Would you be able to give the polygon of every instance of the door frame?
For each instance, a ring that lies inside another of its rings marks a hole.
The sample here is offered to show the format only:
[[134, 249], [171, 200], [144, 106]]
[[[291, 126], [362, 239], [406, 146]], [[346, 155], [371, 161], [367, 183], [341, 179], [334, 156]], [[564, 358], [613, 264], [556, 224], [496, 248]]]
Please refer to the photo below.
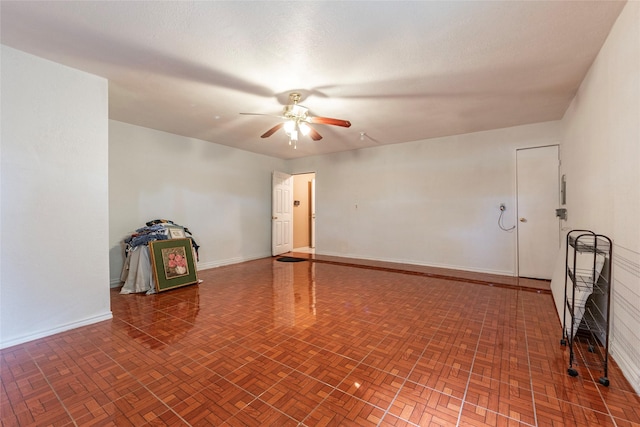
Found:
[[[276, 256], [293, 250], [294, 234], [295, 228], [293, 222], [293, 211], [294, 207], [293, 192], [294, 183], [296, 175], [300, 175], [313, 174], [313, 178], [311, 182], [311, 189], [309, 197], [309, 202], [311, 205], [311, 211], [309, 219], [310, 231], [310, 236], [309, 247], [315, 249], [316, 235], [316, 217], [315, 213], [316, 205], [316, 186], [317, 172], [313, 171], [309, 172], [291, 173], [273, 170], [272, 174], [271, 197], [272, 202], [271, 215], [271, 236], [272, 256]], [[291, 219], [289, 223], [288, 231], [290, 251], [281, 252], [276, 249], [276, 237], [277, 231], [276, 222], [279, 220], [275, 211], [277, 202], [276, 197], [275, 179], [278, 174], [287, 176], [291, 183], [291, 190], [289, 197], [288, 205]]]

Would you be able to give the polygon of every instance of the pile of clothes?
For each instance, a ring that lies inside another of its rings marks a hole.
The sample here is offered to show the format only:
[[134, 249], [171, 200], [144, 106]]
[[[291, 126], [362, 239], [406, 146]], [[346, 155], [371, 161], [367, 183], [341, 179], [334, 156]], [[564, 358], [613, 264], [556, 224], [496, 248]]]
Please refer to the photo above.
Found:
[[188, 228], [177, 224], [170, 220], [160, 219], [156, 219], [146, 223], [145, 226], [137, 229], [131, 235], [124, 239], [125, 247], [125, 251], [127, 254], [138, 246], [144, 245], [148, 245], [149, 242], [159, 240], [166, 240], [170, 238], [169, 232], [169, 228], [182, 228], [186, 236], [187, 236], [191, 239], [193, 248], [195, 250], [197, 261], [199, 261], [198, 251], [199, 247], [193, 238], [192, 234]]

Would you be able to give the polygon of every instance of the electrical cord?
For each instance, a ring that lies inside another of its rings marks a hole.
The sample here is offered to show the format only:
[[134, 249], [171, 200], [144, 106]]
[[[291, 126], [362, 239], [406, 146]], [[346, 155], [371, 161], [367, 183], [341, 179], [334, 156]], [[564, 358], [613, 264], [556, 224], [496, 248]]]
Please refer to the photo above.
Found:
[[504, 209], [500, 209], [500, 215], [498, 219], [498, 224], [500, 229], [504, 231], [510, 231], [516, 228], [516, 226], [515, 225], [509, 228], [505, 228], [502, 224], [503, 215], [504, 213]]

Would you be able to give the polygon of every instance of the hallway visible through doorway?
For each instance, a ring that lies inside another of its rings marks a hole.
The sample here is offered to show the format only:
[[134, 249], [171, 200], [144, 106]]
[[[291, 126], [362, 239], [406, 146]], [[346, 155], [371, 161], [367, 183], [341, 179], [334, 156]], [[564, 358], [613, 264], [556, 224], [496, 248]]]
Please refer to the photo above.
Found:
[[315, 173], [305, 173], [301, 174], [293, 175], [293, 247], [295, 252], [314, 253], [315, 246]]

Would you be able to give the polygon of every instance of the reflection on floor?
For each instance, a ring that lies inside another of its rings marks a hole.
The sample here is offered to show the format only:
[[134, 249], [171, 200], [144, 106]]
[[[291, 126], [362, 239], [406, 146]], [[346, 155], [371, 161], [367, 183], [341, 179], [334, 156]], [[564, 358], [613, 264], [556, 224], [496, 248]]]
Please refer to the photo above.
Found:
[[631, 426], [640, 424], [640, 397], [633, 392], [614, 361], [609, 368], [609, 388], [598, 385], [599, 371], [578, 364], [579, 377], [567, 376], [568, 350], [560, 345], [561, 328], [551, 295], [516, 286], [482, 286], [494, 280], [489, 276], [442, 277], [432, 272], [386, 270], [379, 265], [357, 267], [329, 259], [284, 264], [269, 258], [199, 272], [203, 283], [148, 296], [111, 294], [113, 319], [0, 351], [2, 426], [52, 425], [173, 426], [448, 426], [464, 425], [579, 426], [604, 425]]
[[297, 257], [305, 257], [315, 262], [330, 263], [330, 264], [375, 269], [385, 271], [419, 275], [447, 280], [453, 280], [485, 285], [492, 286], [506, 287], [525, 290], [532, 290], [541, 293], [551, 293], [550, 282], [546, 280], [540, 280], [493, 274], [470, 272], [471, 271], [449, 269], [417, 265], [362, 259], [358, 259], [314, 254], [295, 249], [286, 255]]

